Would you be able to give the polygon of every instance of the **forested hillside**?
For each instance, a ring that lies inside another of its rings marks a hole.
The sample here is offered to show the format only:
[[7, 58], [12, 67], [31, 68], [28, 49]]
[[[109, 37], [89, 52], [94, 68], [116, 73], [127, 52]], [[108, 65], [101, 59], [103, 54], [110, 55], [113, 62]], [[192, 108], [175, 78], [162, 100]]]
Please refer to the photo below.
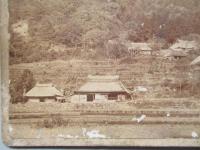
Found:
[[77, 58], [86, 59], [99, 59], [108, 57], [115, 58], [123, 57], [127, 55], [127, 50], [124, 44], [128, 41], [142, 42], [154, 40], [156, 39], [165, 43], [173, 43], [176, 39], [193, 33], [200, 34], [200, 30], [199, 26], [200, 22], [200, 0], [30, 0], [9, 0], [10, 18], [10, 31], [11, 35], [10, 48], [10, 63], [32, 62], [44, 60], [65, 59]]

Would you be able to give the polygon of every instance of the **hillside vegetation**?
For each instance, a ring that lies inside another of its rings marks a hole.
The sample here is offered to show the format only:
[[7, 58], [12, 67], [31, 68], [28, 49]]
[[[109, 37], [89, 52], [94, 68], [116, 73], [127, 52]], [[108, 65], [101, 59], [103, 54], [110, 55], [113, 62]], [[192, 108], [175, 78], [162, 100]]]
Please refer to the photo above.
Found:
[[165, 43], [173, 43], [176, 39], [192, 33], [200, 34], [200, 30], [199, 26], [200, 22], [200, 0], [140, 0], [55, 0], [9, 0], [10, 18], [10, 31], [11, 35], [10, 46], [10, 63], [34, 62], [44, 60], [64, 59], [64, 60], [73, 58], [86, 59], [119, 58], [127, 55], [127, 50], [123, 43], [129, 41], [133, 41], [140, 42], [154, 40], [156, 39]]
[[[182, 65], [182, 61], [176, 62], [170, 62], [167, 60], [163, 60], [152, 58], [145, 57], [143, 61], [141, 58], [136, 59], [129, 64], [125, 64], [121, 62], [95, 61], [82, 61], [77, 60], [63, 61], [40, 62], [34, 63], [24, 63], [10, 66], [10, 77], [11, 81], [15, 81], [18, 76], [18, 79], [20, 75], [20, 71], [27, 69], [32, 70], [35, 80], [40, 83], [53, 83], [59, 90], [63, 89], [64, 95], [68, 98], [87, 81], [87, 76], [92, 74], [93, 75], [119, 75], [122, 82], [129, 90], [133, 92], [134, 98], [178, 98], [195, 97], [199, 98], [200, 95], [199, 90], [200, 85], [199, 80], [199, 74], [192, 74], [189, 65]], [[145, 92], [140, 92], [135, 89], [140, 86], [144, 87], [148, 90]]]

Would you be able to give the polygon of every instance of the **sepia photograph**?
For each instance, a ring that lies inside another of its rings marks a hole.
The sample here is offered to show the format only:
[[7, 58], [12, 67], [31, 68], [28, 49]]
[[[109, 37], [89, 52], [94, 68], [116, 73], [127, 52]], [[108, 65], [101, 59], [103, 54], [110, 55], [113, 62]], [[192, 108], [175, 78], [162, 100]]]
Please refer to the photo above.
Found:
[[0, 31], [9, 36], [1, 36], [1, 42], [7, 37], [7, 59], [2, 52], [2, 57], [8, 62], [8, 66], [3, 66], [2, 70], [7, 69], [8, 96], [4, 96], [4, 106], [7, 115], [3, 115], [7, 145], [14, 146], [189, 146], [200, 147], [200, 0], [194, 0], [1, 0], [1, 14], [1, 26], [8, 25]]

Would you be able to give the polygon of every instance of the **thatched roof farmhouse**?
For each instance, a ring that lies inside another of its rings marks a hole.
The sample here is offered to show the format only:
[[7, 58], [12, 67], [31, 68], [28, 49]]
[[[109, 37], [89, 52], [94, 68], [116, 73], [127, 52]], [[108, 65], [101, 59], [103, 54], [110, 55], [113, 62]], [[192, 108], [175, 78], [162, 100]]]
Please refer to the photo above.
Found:
[[91, 101], [95, 100], [95, 95], [98, 94], [107, 96], [107, 99], [110, 100], [118, 100], [121, 95], [125, 96], [130, 94], [129, 90], [125, 88], [125, 86], [120, 82], [119, 78], [120, 77], [115, 75], [113, 76], [95, 76], [89, 75], [87, 79], [87, 82], [83, 85], [76, 91], [74, 93], [77, 95], [87, 95], [87, 101]]
[[25, 94], [25, 97], [29, 99], [27, 100], [34, 101], [39, 101], [56, 100], [56, 97], [61, 97], [63, 96], [62, 92], [61, 92], [52, 85], [54, 84], [36, 84], [35, 87], [34, 87], [29, 91]]

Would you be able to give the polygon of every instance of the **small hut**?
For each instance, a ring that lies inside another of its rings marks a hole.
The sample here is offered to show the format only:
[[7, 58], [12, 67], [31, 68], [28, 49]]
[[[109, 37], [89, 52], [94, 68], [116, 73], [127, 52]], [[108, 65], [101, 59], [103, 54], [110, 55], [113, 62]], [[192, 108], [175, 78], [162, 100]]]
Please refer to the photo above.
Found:
[[179, 50], [170, 50], [163, 56], [170, 59], [180, 59], [187, 56], [187, 53], [183, 51]]
[[148, 43], [130, 43], [129, 47], [128, 45], [128, 50], [131, 55], [131, 56], [139, 54], [150, 55], [152, 54], [152, 49], [149, 45]]
[[189, 52], [193, 50], [196, 50], [197, 48], [197, 43], [194, 41], [179, 40], [177, 40], [177, 42], [173, 44], [170, 48], [170, 49], [178, 51], [182, 51]]
[[[79, 101], [86, 101], [90, 102], [95, 101], [101, 101], [120, 100], [125, 100], [130, 94], [129, 90], [125, 88], [125, 87], [119, 80], [119, 76], [95, 76], [89, 75], [86, 83], [82, 86], [78, 90], [74, 92], [75, 95], [79, 95]], [[80, 99], [81, 95], [85, 95], [85, 99]]]
[[25, 97], [29, 100], [27, 101], [38, 102], [50, 102], [57, 101], [57, 99], [59, 99], [63, 97], [63, 94], [57, 89], [52, 85], [54, 84], [36, 84], [35, 87], [34, 87], [29, 91], [25, 94]]

